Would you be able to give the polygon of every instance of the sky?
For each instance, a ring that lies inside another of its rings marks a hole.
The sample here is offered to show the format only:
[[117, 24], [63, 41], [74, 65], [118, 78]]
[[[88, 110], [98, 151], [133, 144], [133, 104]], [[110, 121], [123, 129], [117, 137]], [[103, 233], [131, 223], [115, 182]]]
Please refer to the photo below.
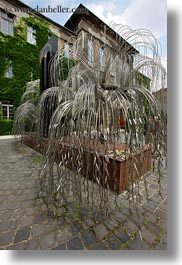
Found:
[[[162, 53], [161, 57], [162, 63], [167, 70], [167, 0], [104, 0], [106, 1], [98, 0], [20, 0], [33, 8], [39, 7], [42, 8], [50, 6], [52, 8], [57, 7], [57, 5], [67, 8], [76, 8], [81, 3], [84, 5], [104, 22], [109, 25], [113, 21], [120, 24], [127, 25], [133, 29], [146, 29], [151, 31], [159, 41], [162, 47]], [[43, 15], [47, 16], [58, 23], [62, 25], [68, 20], [72, 13], [43, 13]]]

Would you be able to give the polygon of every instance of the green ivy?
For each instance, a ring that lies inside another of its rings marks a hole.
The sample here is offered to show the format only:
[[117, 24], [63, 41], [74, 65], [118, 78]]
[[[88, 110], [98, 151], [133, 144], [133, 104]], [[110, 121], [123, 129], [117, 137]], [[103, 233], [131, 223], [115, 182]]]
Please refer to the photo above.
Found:
[[150, 81], [151, 81], [149, 77], [148, 79], [148, 77], [144, 75], [139, 72], [137, 74], [137, 79], [139, 83], [140, 86], [142, 86], [142, 85], [148, 89], [149, 91], [150, 87]]
[[62, 57], [64, 58], [61, 58], [60, 67], [60, 80], [66, 80], [68, 76], [69, 70], [76, 65], [76, 61], [74, 59], [70, 59], [66, 57]]
[[0, 120], [0, 135], [8, 135], [12, 133], [13, 124], [13, 120]]
[[44, 46], [48, 39], [49, 34], [51, 34], [51, 32], [48, 25], [44, 20], [40, 19], [35, 19], [35, 17], [31, 17], [33, 16], [26, 18], [22, 18], [22, 19], [25, 23], [26, 24], [36, 30], [36, 43], [39, 50], [41, 50], [43, 46]]
[[19, 24], [14, 27], [14, 33], [16, 37], [22, 38], [22, 40], [26, 41], [27, 35], [27, 27], [26, 27], [24, 22], [23, 19], [24, 18], [21, 18]]
[[4, 119], [3, 118], [2, 107], [0, 103], [0, 120]]
[[[140, 86], [142, 86], [148, 89], [149, 91], [150, 89], [150, 82], [151, 82], [150, 78], [149, 78], [146, 76], [138, 72], [137, 74], [137, 78]], [[145, 112], [148, 118], [150, 117], [151, 112], [151, 108], [146, 97], [143, 97], [143, 105], [145, 109]]]
[[[40, 68], [39, 57], [40, 51], [46, 43], [51, 32], [46, 22], [40, 19], [33, 17], [26, 18], [21, 18], [19, 23], [14, 28], [14, 37], [6, 35], [0, 32], [0, 88], [0, 100], [7, 100], [14, 99], [14, 111], [20, 105], [21, 97], [24, 91], [25, 86], [28, 81], [35, 80], [40, 78]], [[36, 45], [33, 45], [27, 42], [27, 26], [31, 26], [32, 28], [36, 30]], [[5, 72], [8, 66], [9, 61], [12, 61], [13, 71], [13, 78], [8, 78], [4, 77]]]

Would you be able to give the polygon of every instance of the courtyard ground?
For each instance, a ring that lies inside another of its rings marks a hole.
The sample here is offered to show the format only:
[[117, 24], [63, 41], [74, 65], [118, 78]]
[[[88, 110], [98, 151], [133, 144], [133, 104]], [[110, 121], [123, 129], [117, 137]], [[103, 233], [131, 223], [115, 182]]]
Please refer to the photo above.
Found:
[[[121, 199], [119, 209], [107, 217], [100, 212], [96, 214], [88, 214], [88, 208], [79, 205], [75, 202], [68, 202], [61, 209], [62, 214], [58, 217], [55, 217], [50, 209], [48, 209], [43, 199], [38, 197], [39, 185], [39, 176], [42, 165], [42, 156], [25, 145], [16, 146], [13, 140], [8, 137], [0, 137], [0, 239], [0, 249], [19, 250], [26, 250], [30, 249], [35, 250], [43, 249], [62, 250], [143, 250], [167, 250], [167, 169], [163, 168], [162, 189], [162, 199], [158, 194], [158, 179], [153, 173], [147, 174], [147, 179], [150, 202], [144, 200], [139, 207], [139, 215], [134, 211], [130, 211], [127, 206], [128, 202], [123, 194], [119, 195]], [[141, 229], [139, 233], [137, 224], [139, 224]]]

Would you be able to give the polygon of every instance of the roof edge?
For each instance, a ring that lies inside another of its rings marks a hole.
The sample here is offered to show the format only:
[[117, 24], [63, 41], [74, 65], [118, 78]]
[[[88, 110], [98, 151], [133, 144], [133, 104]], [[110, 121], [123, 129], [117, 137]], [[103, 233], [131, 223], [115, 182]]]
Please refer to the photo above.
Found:
[[[18, 0], [6, 0], [9, 4], [10, 2], [10, 7], [12, 3], [13, 4], [16, 4], [24, 8], [27, 8], [27, 10], [30, 10], [29, 14], [31, 15], [35, 15], [42, 19], [47, 21], [52, 24], [66, 31], [67, 31], [72, 34], [76, 36], [77, 34], [69, 29], [70, 28], [65, 27], [58, 23], [46, 16], [38, 12], [37, 12], [31, 7]], [[31, 14], [31, 9], [32, 9], [32, 13]]]

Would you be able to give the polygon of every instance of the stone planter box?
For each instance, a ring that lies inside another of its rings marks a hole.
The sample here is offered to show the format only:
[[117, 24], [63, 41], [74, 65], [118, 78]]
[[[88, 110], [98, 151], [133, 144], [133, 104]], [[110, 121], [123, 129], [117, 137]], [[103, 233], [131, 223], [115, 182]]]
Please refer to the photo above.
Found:
[[[114, 159], [109, 153], [109, 160], [107, 165], [107, 169], [109, 173], [109, 176], [107, 180], [108, 184], [109, 185], [105, 185], [103, 176], [104, 174], [104, 154], [102, 154], [102, 148], [100, 148], [99, 157], [99, 170], [95, 171], [96, 170], [94, 158], [94, 149], [92, 143], [88, 148], [84, 150], [82, 159], [82, 171], [79, 173], [84, 176], [88, 176], [91, 180], [95, 180], [94, 177], [97, 176], [99, 180], [100, 185], [107, 186], [111, 190], [119, 194], [135, 181], [142, 176], [151, 169], [151, 148], [145, 146], [144, 150], [137, 153], [128, 157], [120, 157], [118, 156]], [[55, 162], [60, 163], [64, 154], [65, 158], [66, 156], [67, 167], [73, 170], [78, 170], [78, 163], [77, 159], [78, 153], [78, 149], [73, 146], [72, 148], [65, 142], [61, 143], [64, 147], [62, 149], [62, 153], [60, 156], [60, 144], [57, 144], [56, 143], [56, 147]], [[38, 152], [45, 153], [47, 149], [47, 139], [44, 139], [42, 145], [36, 146], [36, 137], [32, 135], [28, 135], [24, 137], [24, 143], [30, 147], [37, 150]], [[115, 143], [117, 150], [123, 150], [127, 149], [127, 145], [123, 143]], [[69, 160], [68, 157], [68, 149], [69, 151]], [[112, 143], [111, 145], [111, 151], [112, 149]]]

